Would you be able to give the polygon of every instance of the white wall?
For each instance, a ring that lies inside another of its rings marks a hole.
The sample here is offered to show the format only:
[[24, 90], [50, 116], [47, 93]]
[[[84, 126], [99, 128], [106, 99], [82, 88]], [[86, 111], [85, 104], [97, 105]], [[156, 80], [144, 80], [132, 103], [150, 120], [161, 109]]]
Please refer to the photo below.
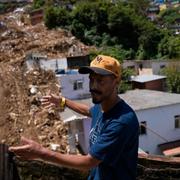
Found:
[[[136, 111], [136, 112], [139, 122], [144, 121], [148, 122], [147, 123], [147, 127], [156, 133], [151, 132], [151, 131], [147, 129], [147, 134], [143, 135], [140, 135], [139, 140], [140, 149], [141, 147], [144, 151], [148, 151], [151, 154], [161, 154], [160, 150], [157, 145], [160, 144], [167, 142], [165, 140], [160, 137], [167, 139], [168, 141], [172, 141], [180, 139], [180, 128], [176, 129], [175, 126], [175, 121], [174, 116], [176, 115], [180, 115], [180, 104], [174, 104], [176, 105], [171, 105], [162, 107], [149, 109], [145, 110]], [[161, 137], [155, 134], [155, 133], [159, 134]]]
[[89, 147], [89, 134], [91, 127], [91, 118], [87, 118], [83, 120], [83, 128], [85, 133], [84, 134], [84, 149], [85, 153], [88, 153]]
[[[89, 90], [89, 75], [87, 74], [65, 74], [61, 75], [56, 75], [56, 77], [57, 77], [61, 87], [61, 92], [62, 96], [63, 96], [70, 99], [80, 99], [91, 96], [90, 95]], [[74, 82], [77, 80], [83, 81], [83, 89], [80, 89], [74, 90]]]
[[65, 58], [60, 58], [62, 59], [57, 59], [45, 60], [41, 59], [43, 60], [40, 60], [40, 66], [42, 69], [55, 71], [57, 69], [67, 69], [67, 59]]
[[161, 69], [162, 71], [161, 66], [163, 66], [167, 67], [168, 66], [168, 62], [166, 61], [160, 61], [158, 62], [152, 62], [152, 66], [153, 74], [157, 75], [160, 74]]

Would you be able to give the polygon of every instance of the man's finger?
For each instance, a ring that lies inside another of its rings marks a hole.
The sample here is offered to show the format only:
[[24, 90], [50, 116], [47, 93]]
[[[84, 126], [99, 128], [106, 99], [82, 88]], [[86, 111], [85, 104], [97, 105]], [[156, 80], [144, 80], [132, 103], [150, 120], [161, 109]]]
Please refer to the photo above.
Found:
[[45, 109], [49, 109], [50, 108], [55, 107], [55, 105], [51, 103], [50, 105], [46, 106], [45, 105]]
[[29, 149], [29, 144], [27, 144], [25, 145], [19, 146], [9, 147], [9, 151], [13, 152], [19, 154], [17, 153], [22, 153], [23, 151], [27, 151], [28, 147]]
[[50, 104], [50, 102], [42, 102], [41, 105], [46, 106]]
[[43, 100], [47, 99], [48, 101], [51, 97], [49, 94], [48, 96], [43, 96], [42, 99]]

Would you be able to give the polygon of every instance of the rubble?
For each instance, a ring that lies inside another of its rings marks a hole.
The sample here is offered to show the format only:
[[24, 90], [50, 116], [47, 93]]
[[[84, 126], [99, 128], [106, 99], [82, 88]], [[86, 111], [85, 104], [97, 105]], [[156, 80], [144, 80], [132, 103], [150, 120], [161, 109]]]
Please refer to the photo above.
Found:
[[[42, 54], [46, 54], [50, 58], [64, 57], [76, 55], [78, 50], [78, 55], [84, 55], [88, 53], [89, 47], [85, 46], [84, 44], [80, 42], [69, 32], [61, 29], [49, 30], [45, 27], [43, 23], [40, 23], [34, 26], [27, 24], [28, 20], [28, 15], [24, 14], [19, 14], [11, 12], [5, 15], [0, 15], [0, 21], [4, 28], [1, 28], [0, 33], [1, 34], [0, 39], [1, 42], [0, 47], [0, 61], [14, 61], [15, 59], [19, 60], [25, 57], [29, 53], [34, 52], [38, 52]], [[24, 23], [20, 22], [23, 18]]]
[[48, 59], [73, 55], [73, 51], [76, 50], [83, 55], [88, 53], [89, 48], [80, 42], [68, 32], [61, 29], [49, 30], [45, 27], [43, 23], [40, 23], [34, 26], [30, 25], [29, 16], [23, 9], [17, 9], [16, 11], [1, 15], [0, 16], [0, 42], [1, 40], [0, 49], [0, 97], [1, 101], [0, 106], [0, 141], [10, 146], [20, 144], [20, 137], [23, 136], [36, 140], [44, 146], [62, 152], [69, 152], [69, 149], [67, 141], [67, 128], [61, 119], [59, 113], [60, 109], [44, 109], [41, 105], [40, 99], [43, 95], [47, 95], [50, 91], [55, 94], [59, 94], [60, 90], [60, 87], [53, 72], [42, 70], [38, 67], [27, 71], [25, 60], [25, 58], [28, 54], [35, 53], [45, 54]]

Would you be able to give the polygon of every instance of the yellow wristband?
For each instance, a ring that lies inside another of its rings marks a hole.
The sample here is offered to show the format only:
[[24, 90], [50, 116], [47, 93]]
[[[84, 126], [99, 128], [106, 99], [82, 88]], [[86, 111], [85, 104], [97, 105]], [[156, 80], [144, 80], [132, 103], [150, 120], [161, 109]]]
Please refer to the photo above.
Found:
[[60, 105], [63, 109], [65, 107], [66, 101], [65, 97], [62, 97], [60, 103]]

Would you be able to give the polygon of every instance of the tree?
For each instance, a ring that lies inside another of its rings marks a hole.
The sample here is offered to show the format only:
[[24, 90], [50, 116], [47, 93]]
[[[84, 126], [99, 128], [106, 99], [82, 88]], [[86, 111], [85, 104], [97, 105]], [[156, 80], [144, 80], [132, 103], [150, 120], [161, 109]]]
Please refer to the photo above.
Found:
[[159, 44], [158, 47], [158, 57], [163, 58], [173, 59], [177, 59], [180, 58], [180, 38], [178, 36], [174, 36], [172, 35], [166, 34]]
[[52, 6], [48, 7], [47, 7], [45, 11], [45, 25], [50, 29], [51, 29], [57, 26], [57, 13], [54, 7]]
[[150, 0], [128, 0], [128, 2], [130, 5], [131, 6], [134, 8], [137, 13], [138, 14], [142, 16], [146, 16], [146, 13], [148, 8], [150, 4]]
[[[178, 44], [179, 42], [178, 38], [174, 38], [168, 35], [163, 31], [157, 27], [145, 17], [141, 11], [146, 9], [146, 4], [145, 0], [137, 0], [133, 1], [131, 0], [123, 2], [119, 0], [115, 3], [112, 3], [108, 0], [88, 0], [84, 1], [79, 1], [75, 3], [74, 8], [70, 11], [64, 8], [48, 6], [45, 13], [45, 24], [50, 28], [59, 27], [68, 28], [72, 33], [75, 36], [83, 42], [88, 45], [94, 45], [99, 48], [107, 51], [107, 53], [112, 53], [122, 58], [129, 59], [152, 59], [164, 57], [172, 58], [176, 57], [177, 59], [179, 56], [179, 48]], [[140, 10], [136, 11], [138, 7]]]
[[170, 91], [172, 93], [180, 93], [180, 64], [178, 63], [171, 63], [171, 65], [163, 70], [163, 74], [167, 76], [166, 82], [167, 84], [168, 91]]
[[122, 75], [121, 82], [118, 89], [118, 93], [125, 93], [127, 91], [132, 89], [132, 85], [130, 81], [132, 75], [133, 76], [136, 74], [134, 70], [129, 68], [124, 68], [126, 69], [122, 69]]
[[122, 44], [125, 49], [130, 49], [128, 48], [137, 49], [138, 47], [138, 38], [139, 34], [137, 34], [135, 29], [137, 29], [137, 28], [134, 24], [133, 19], [135, 19], [131, 17], [135, 16], [135, 17], [137, 16], [132, 8], [125, 6], [122, 4], [118, 4], [118, 6], [114, 6], [110, 8], [109, 7], [108, 21], [109, 35], [110, 33], [111, 37], [117, 37], [119, 45], [120, 44]]
[[33, 8], [36, 9], [40, 8], [45, 4], [45, 0], [33, 0]]
[[176, 7], [174, 8], [169, 8], [164, 10], [159, 13], [158, 17], [159, 21], [167, 27], [168, 26], [176, 23], [176, 19], [179, 19], [180, 17], [179, 10], [180, 12], [180, 7]]

